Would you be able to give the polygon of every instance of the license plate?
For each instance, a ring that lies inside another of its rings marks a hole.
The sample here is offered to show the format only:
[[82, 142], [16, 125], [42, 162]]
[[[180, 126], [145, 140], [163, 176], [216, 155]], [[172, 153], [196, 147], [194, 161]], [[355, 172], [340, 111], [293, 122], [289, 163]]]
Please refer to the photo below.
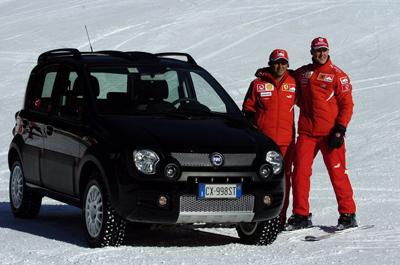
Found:
[[239, 184], [213, 184], [199, 183], [198, 195], [199, 199], [220, 198], [228, 198], [237, 199], [241, 197], [242, 193], [242, 186], [239, 182]]

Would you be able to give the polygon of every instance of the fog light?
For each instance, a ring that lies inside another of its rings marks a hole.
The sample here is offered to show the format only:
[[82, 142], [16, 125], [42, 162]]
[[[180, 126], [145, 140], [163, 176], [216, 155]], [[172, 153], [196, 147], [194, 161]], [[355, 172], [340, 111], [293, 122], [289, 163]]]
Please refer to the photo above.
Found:
[[267, 179], [270, 175], [272, 171], [271, 166], [268, 165], [268, 164], [265, 164], [261, 165], [261, 166], [259, 170], [259, 174], [263, 179]]
[[266, 195], [265, 195], [263, 199], [263, 203], [268, 206], [270, 206], [272, 203], [272, 198], [270, 196]]
[[173, 163], [172, 163], [165, 165], [164, 174], [165, 176], [170, 179], [173, 179], [177, 177], [179, 173], [179, 169], [177, 165]]
[[160, 195], [158, 199], [158, 203], [160, 207], [165, 207], [168, 203], [168, 198], [166, 196], [162, 195]]

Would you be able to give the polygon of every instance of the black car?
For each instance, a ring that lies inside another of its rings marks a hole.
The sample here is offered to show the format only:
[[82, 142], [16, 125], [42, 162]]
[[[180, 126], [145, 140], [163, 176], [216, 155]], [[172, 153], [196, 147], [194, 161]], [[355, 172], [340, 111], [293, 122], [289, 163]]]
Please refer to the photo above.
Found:
[[59, 49], [46, 52], [39, 56], [37, 66], [32, 70], [27, 87], [23, 109], [16, 113], [16, 123], [8, 157], [10, 172], [10, 197], [12, 212], [16, 217], [33, 218], [39, 214], [42, 197], [46, 196], [82, 208], [83, 227], [90, 247], [95, 247], [120, 245], [124, 238], [127, 223], [211, 225], [236, 227], [241, 241], [248, 244], [270, 244], [275, 240], [280, 230], [278, 215], [284, 197], [283, 161], [277, 145], [251, 125], [243, 116], [235, 103], [221, 86], [207, 71], [200, 67], [190, 55], [182, 53], [166, 53], [154, 54], [142, 52], [103, 51], [95, 52], [81, 52], [76, 49]]

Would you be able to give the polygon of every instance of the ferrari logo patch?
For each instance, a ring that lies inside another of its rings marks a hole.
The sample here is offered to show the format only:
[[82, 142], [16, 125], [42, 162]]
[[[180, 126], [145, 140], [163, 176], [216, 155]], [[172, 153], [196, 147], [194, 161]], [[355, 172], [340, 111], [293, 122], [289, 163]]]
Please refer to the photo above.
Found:
[[290, 92], [294, 93], [296, 90], [296, 86], [294, 84], [290, 84], [284, 83], [282, 87], [282, 91]]
[[333, 74], [319, 73], [319, 76], [318, 74], [317, 80], [327, 82], [333, 82], [334, 76]]

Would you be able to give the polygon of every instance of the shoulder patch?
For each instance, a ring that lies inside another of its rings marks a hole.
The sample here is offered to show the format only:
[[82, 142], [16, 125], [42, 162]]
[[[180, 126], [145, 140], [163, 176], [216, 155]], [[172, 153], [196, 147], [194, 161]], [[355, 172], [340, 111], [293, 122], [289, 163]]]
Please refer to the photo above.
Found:
[[347, 77], [340, 77], [340, 82], [342, 85], [349, 84], [349, 78]]
[[350, 90], [350, 84], [343, 84], [341, 85], [342, 91], [343, 92], [349, 92]]

